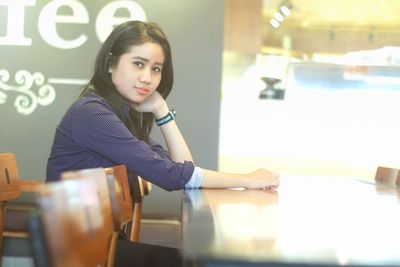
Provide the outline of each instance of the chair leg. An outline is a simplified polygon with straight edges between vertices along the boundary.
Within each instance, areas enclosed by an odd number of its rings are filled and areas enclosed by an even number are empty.
[[[114,232],[111,238],[109,250],[107,260],[107,266],[105,267],[113,267],[115,262],[115,254],[117,243],[118,238],[119,234],[118,232]]]
[[[139,235],[141,219],[142,207],[141,203],[134,203],[134,211],[132,224],[130,233],[129,238],[132,241],[138,241],[139,239]]]

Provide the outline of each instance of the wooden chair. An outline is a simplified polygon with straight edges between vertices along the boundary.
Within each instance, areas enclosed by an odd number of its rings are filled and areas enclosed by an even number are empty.
[[[375,177],[375,181],[378,183],[394,187],[400,187],[400,170],[395,168],[385,167],[379,166],[377,169]]]
[[[38,194],[39,213],[32,217],[30,226],[32,235],[34,256],[36,266],[66,267],[71,266],[81,267],[106,266],[113,266],[108,261],[110,242],[114,231],[112,207],[108,180],[103,168],[92,169],[62,173],[62,181],[43,185]]]
[[[43,182],[31,180],[21,180],[19,177],[19,171],[15,155],[11,152],[6,154],[0,154],[0,168],[7,168],[8,175],[12,178],[17,177],[19,181],[20,194],[15,198],[10,201],[8,201],[6,206],[7,214],[4,219],[3,237],[20,238],[25,238],[29,237],[28,224],[31,212],[36,209],[36,196],[35,192]]]
[[[107,179],[109,189],[109,193],[113,217],[113,234],[111,238],[107,266],[113,266],[115,259],[115,252],[117,241],[121,232],[123,232],[128,240],[134,241],[138,241],[140,226],[140,213],[135,214],[133,206],[135,203],[131,196],[131,188],[128,173],[126,167],[123,165],[116,166],[104,169]],[[79,171],[81,175],[76,175],[72,176],[63,174],[61,179],[69,179],[71,178],[78,179],[88,174],[88,170]],[[138,185],[134,186],[138,188]]]
[[[135,221],[136,219],[134,216],[133,200],[131,194],[128,173],[126,168],[123,164],[109,168],[105,168],[106,175],[113,175],[117,184],[117,191],[116,198],[118,202],[120,211],[120,216],[118,225],[116,225],[116,231],[119,235],[119,231],[121,231],[125,234],[126,238],[132,241],[137,241],[138,234],[139,230],[140,220],[139,224]]]
[[[163,229],[172,227],[174,231],[179,222],[170,218],[161,218],[142,219],[142,208],[144,197],[150,193],[152,189],[152,184],[138,176],[130,175],[124,165],[120,165],[105,169],[108,174],[113,174],[123,190],[124,198],[123,203],[120,204],[121,208],[121,228],[128,240],[135,241],[140,241],[140,230],[143,223],[146,225],[147,233],[154,229],[160,231],[160,226]],[[133,216],[130,214],[131,208],[127,202],[133,203]]]
[[[20,183],[18,170],[16,167],[16,159],[14,154],[8,153],[2,153],[0,156],[0,261],[3,253],[3,231],[5,214],[5,210],[6,204],[8,200],[17,198],[20,194]]]
[[[148,195],[151,190],[151,186],[148,182],[137,176],[129,174],[124,164],[108,168],[104,168],[107,174],[113,174],[122,189],[123,194],[119,200],[120,201],[121,217],[121,227],[126,236],[128,240],[135,241],[139,241],[140,229],[141,222],[142,216],[142,209],[143,199],[145,195]]]
[[[110,200],[113,204],[114,230],[110,243],[110,246],[108,258],[108,266],[113,266],[115,259],[115,253],[117,245],[117,241],[122,230],[126,237],[130,238],[132,234],[133,210],[133,205],[129,187],[128,174],[126,169],[124,165],[120,165],[115,167],[105,168],[104,170],[107,176],[108,182],[109,180],[110,191],[114,191],[114,194],[110,194]],[[114,181],[114,186],[112,185],[112,181]],[[111,188],[114,187],[114,190]]]

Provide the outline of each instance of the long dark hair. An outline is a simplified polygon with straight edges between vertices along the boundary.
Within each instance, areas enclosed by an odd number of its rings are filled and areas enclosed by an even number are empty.
[[[165,34],[159,26],[155,23],[147,23],[139,21],[127,21],[114,28],[114,29],[102,45],[96,59],[95,68],[94,73],[90,81],[81,94],[81,97],[93,93],[97,94],[106,99],[121,120],[134,135],[140,139],[148,142],[151,129],[153,125],[154,117],[153,113],[141,113],[131,108],[129,113],[124,112],[123,105],[124,101],[113,83],[109,71],[109,67],[118,63],[121,55],[129,52],[132,46],[140,45],[147,42],[151,42],[159,44],[163,50],[165,59],[163,64],[161,81],[156,90],[165,98],[169,95],[173,84],[173,70],[171,50],[170,45]]]

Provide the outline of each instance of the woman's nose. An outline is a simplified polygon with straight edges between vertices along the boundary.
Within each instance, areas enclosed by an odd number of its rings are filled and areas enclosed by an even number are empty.
[[[150,83],[151,81],[151,71],[149,69],[145,68],[141,73],[140,80],[141,82],[146,83]]]

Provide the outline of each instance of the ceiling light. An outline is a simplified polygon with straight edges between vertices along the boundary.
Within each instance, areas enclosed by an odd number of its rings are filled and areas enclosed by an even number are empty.
[[[293,6],[290,0],[287,0],[283,1],[281,5],[280,10],[281,11],[283,15],[288,16],[291,14],[291,9],[292,11]]]
[[[284,19],[283,15],[279,12],[276,12],[274,15],[274,17],[277,21],[282,22]]]
[[[288,6],[284,5],[282,5],[280,9],[281,11],[285,16],[289,16],[291,13],[290,8]]]
[[[291,0],[283,0],[281,3],[280,8],[275,12],[273,17],[270,21],[270,23],[272,26],[272,27],[276,28],[280,27],[281,23],[285,20],[285,16],[289,16],[291,13],[292,5],[290,1]]]
[[[280,22],[277,20],[273,18],[273,19],[270,20],[270,24],[275,28],[278,28],[280,26]]]

